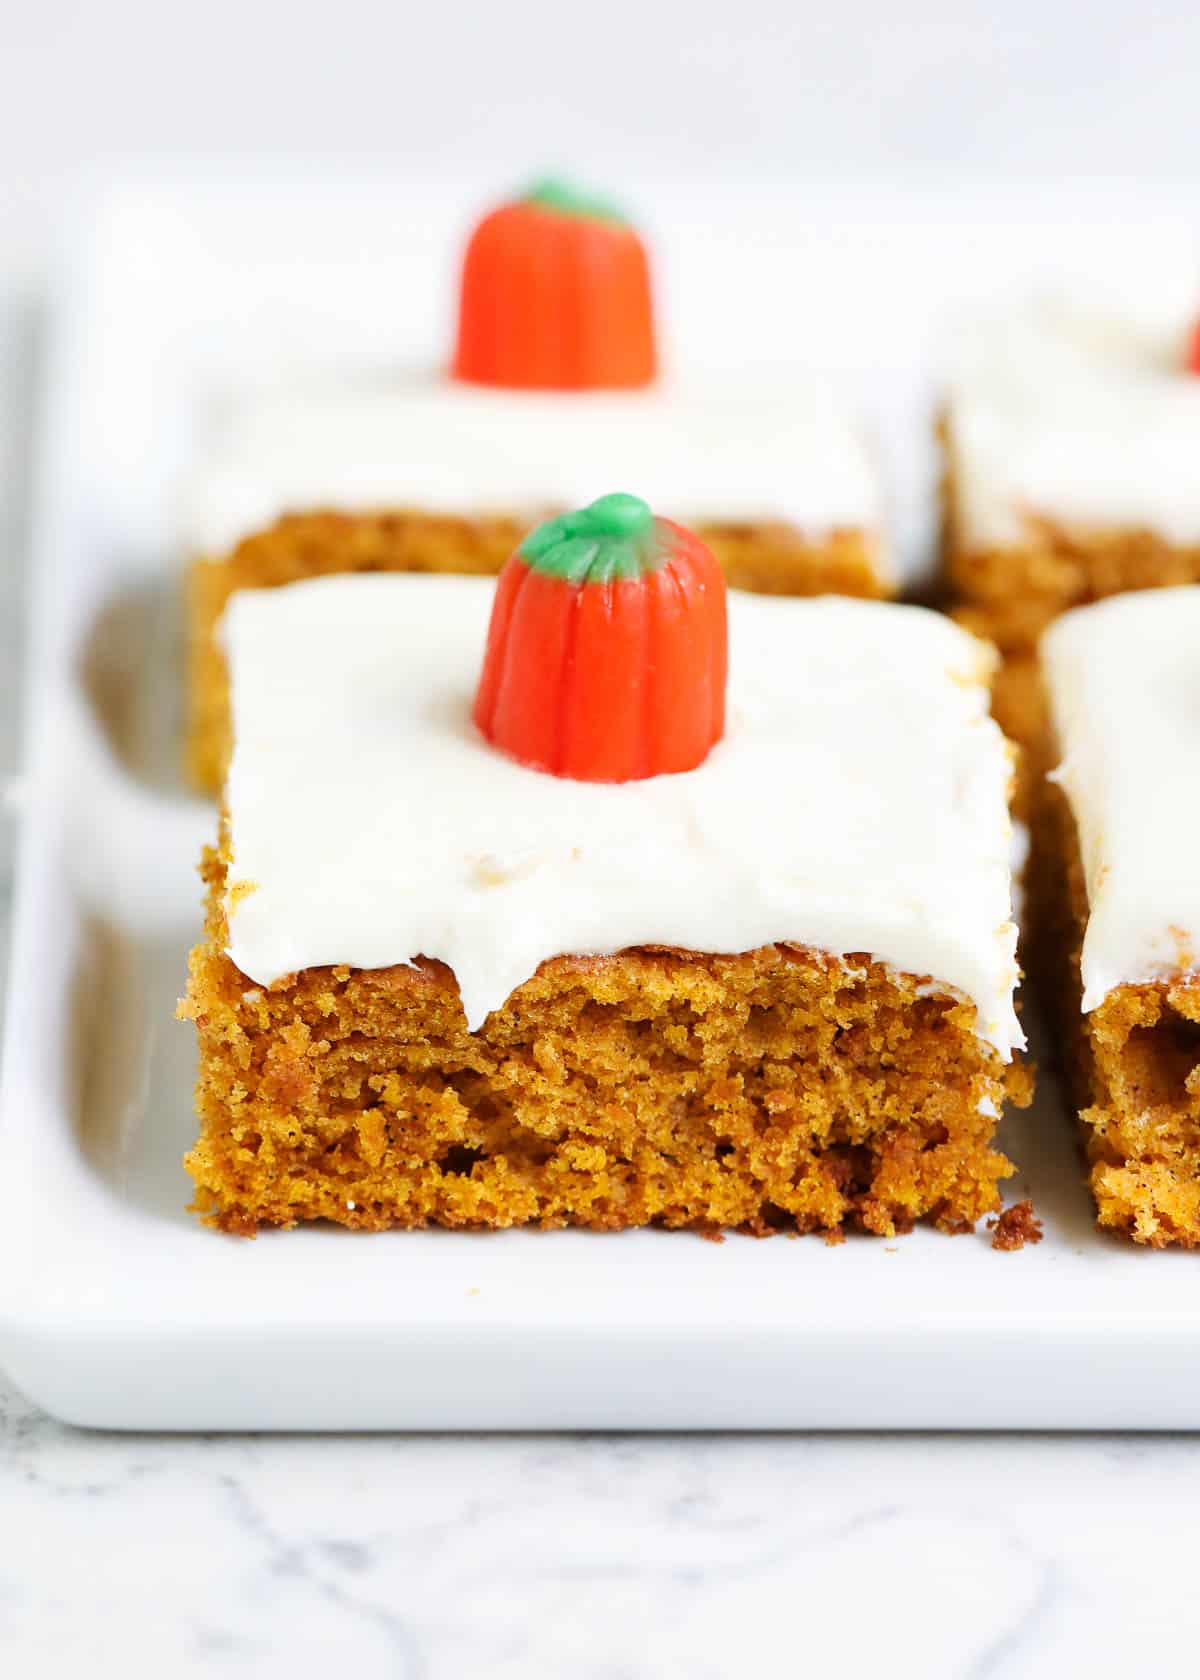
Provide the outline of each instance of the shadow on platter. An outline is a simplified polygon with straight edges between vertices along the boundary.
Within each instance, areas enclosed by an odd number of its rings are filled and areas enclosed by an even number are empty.
[[[79,685],[91,718],[115,763],[146,790],[171,798],[193,798],[182,768],[184,638],[179,580],[169,572],[124,587],[104,603],[87,632],[78,664]]]
[[[72,1065],[74,1069],[74,1129],[84,1160],[112,1192],[150,1215],[176,1222],[187,1220],[192,1187],[181,1163],[196,1134],[191,1098],[196,1068],[194,1034],[173,1016],[184,983],[189,930],[181,928],[169,937],[141,938],[94,918],[88,920],[72,996]]]

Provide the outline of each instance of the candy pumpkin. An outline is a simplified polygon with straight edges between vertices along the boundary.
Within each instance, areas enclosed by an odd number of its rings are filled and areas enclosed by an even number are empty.
[[[652,382],[657,369],[649,268],[642,241],[617,210],[558,182],[546,181],[516,201],[492,211],[478,225],[469,241],[462,269],[458,331],[452,373],[461,380],[494,386],[551,389],[637,388]]]
[[[620,782],[693,769],[703,761],[724,730],[727,653],[725,578],[713,556],[693,534],[653,515],[644,500],[616,493],[538,527],[523,542],[499,576],[473,718],[487,740],[528,766],[576,780]]]

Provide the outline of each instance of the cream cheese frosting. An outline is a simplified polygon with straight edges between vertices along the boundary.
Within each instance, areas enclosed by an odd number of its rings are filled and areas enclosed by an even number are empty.
[[[1200,965],[1200,868],[1197,864],[1197,836],[1200,832],[1200,587],[1189,586],[1121,595],[1065,614],[1045,633],[1040,649],[1062,761],[1053,775],[1067,797],[1077,825],[1088,898],[1088,920],[1082,949],[1083,1011],[1093,1011],[1115,987],[1167,978]]]
[[[453,968],[472,1031],[547,959],[559,954],[606,954],[649,943],[727,954],[788,941],[840,956],[861,951],[976,1003],[978,1033],[1005,1058],[1023,1041],[1012,1003],[1017,975],[1011,901],[1008,748],[987,710],[991,650],[943,617],[919,608],[840,599],[769,599],[731,593],[727,734],[697,770],[618,785],[566,781],[525,768],[487,745],[470,720],[495,585],[488,579],[384,575],[331,577],[232,597],[222,628],[231,674],[235,747],[227,789],[234,859],[227,898],[231,960],[259,985],[317,964],[383,967],[426,955]]]
[[[331,507],[355,511],[394,507],[467,514],[502,513],[539,516],[549,509],[586,505],[614,483],[637,483],[655,508],[680,521],[783,521],[817,539],[838,528],[863,528],[873,542],[881,580],[891,582],[891,561],[883,539],[879,479],[862,436],[820,384],[803,374],[663,385],[637,392],[524,392],[469,385],[433,372],[418,372],[382,387],[263,397],[236,412],[185,489],[182,512],[184,542],[191,552],[215,557],[284,513]]]
[[[1146,529],[1176,544],[1200,543],[1200,379],[1184,368],[1188,315],[1175,304],[1154,310],[1113,303],[1091,307],[1057,299],[977,330],[963,347],[947,394],[947,439],[960,540],[972,548],[1024,543],[1039,518],[1076,530]]]

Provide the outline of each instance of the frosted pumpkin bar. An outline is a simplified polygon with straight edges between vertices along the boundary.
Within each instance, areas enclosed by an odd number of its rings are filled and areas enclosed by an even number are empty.
[[[648,260],[637,232],[611,208],[550,182],[483,218],[468,246],[462,270],[457,338],[449,368],[399,370],[370,388],[292,391],[244,407],[211,442],[185,490],[182,535],[189,563],[190,767],[201,786],[219,788],[230,746],[226,672],[212,632],[228,598],[240,588],[274,586],[326,573],[367,571],[497,573],[523,535],[545,516],[589,501],[613,482],[639,482],[662,511],[698,529],[736,586],[773,593],[890,596],[898,587],[885,541],[878,473],[853,420],[809,374],[782,366],[752,375],[705,376],[687,367],[664,376],[658,366]]]
[[[991,651],[945,618],[919,608],[838,599],[773,601],[731,592],[727,609],[721,572],[699,542],[628,497],[614,497],[533,533],[500,578],[339,575],[234,597],[223,626],[232,679],[234,747],[219,845],[205,860],[209,915],[182,1009],[200,1031],[199,1140],[188,1160],[202,1212],[231,1231],[322,1218],[357,1227],[561,1225],[893,1233],[920,1219],[959,1229],[997,1207],[997,1182],[1011,1170],[992,1138],[1008,1090],[1021,1095],[1007,803],[1009,752],[986,704]]]
[[[1200,581],[1200,349],[1190,277],[1166,277],[1137,295],[1089,304],[1079,297],[1050,299],[980,329],[960,355],[943,413],[945,572],[949,593],[964,624],[997,643],[1006,661],[997,691],[997,715],[1009,734],[1038,749],[1044,723],[1036,658],[1037,640],[1049,621],[1067,609],[1122,592]]]
[[[1038,848],[1039,968],[1055,1009],[1101,1225],[1153,1246],[1200,1244],[1200,870],[1197,866],[1200,778],[1200,587],[1186,587],[1129,594],[1071,612],[1057,621],[1042,640],[1042,663],[1059,765],[1045,791]]]

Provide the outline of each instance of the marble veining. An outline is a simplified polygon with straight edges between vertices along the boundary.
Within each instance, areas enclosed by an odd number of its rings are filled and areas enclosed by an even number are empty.
[[[1181,1492],[1200,1468],[1200,1443],[1187,1438],[732,1436],[660,1437],[120,1437],[77,1432],[44,1418],[0,1380],[0,1648],[12,1673],[40,1675],[74,1660],[104,1674],[136,1658],[134,1671],[174,1676],[296,1675],[333,1663],[360,1676],[449,1676],[704,1677],[836,1662],[840,1672],[974,1680],[1147,1672],[1200,1639],[1200,1609],[1190,1588],[1191,1513]]]

